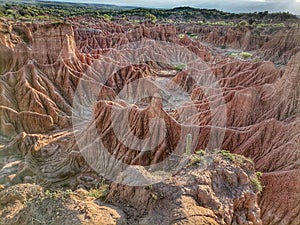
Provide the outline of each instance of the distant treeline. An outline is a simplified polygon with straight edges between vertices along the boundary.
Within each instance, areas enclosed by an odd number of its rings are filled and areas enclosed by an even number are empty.
[[[205,24],[237,24],[245,20],[249,25],[262,24],[299,24],[299,18],[295,15],[291,14],[287,12],[271,13],[267,11],[250,13],[242,13],[238,14],[234,13],[226,12],[214,9],[199,9],[188,7],[180,7],[172,9],[152,9],[140,8],[122,7],[110,5],[90,4],[68,3],[64,3],[41,1],[36,2],[20,3],[4,3],[0,4],[0,17],[19,19],[64,19],[68,17],[80,16],[91,15],[89,16],[101,17],[107,20],[117,20],[121,19],[138,22],[141,21],[149,20],[153,22],[167,22],[171,23],[190,22],[195,22]]]

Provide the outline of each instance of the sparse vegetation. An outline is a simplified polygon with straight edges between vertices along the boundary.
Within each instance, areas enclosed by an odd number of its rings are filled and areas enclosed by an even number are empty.
[[[206,153],[204,150],[200,150],[198,151],[197,151],[193,154],[190,156],[190,159],[189,166],[196,166],[200,164],[204,159],[203,157],[204,157]]]
[[[47,190],[44,192],[44,196],[47,198],[56,199],[66,198],[67,197],[71,194],[72,194],[72,190],[66,189],[68,190],[54,190],[56,191]]]
[[[239,22],[238,25],[240,27],[250,26],[249,25],[249,23],[245,20],[243,20]]]
[[[146,16],[146,18],[152,22],[152,23],[156,23],[158,19],[157,18],[157,17],[150,13],[147,13]]]
[[[188,31],[187,36],[188,36],[192,39],[197,39],[198,37],[196,34],[189,32]]]
[[[144,187],[144,189],[149,191],[151,199],[154,201],[158,201],[156,200],[161,199],[165,198],[165,196],[163,192],[159,192],[156,190],[155,190],[153,185],[148,185]]]
[[[205,150],[199,150],[195,152],[196,155],[203,156],[207,153],[206,152]]]
[[[152,198],[155,202],[158,198],[158,194],[154,192],[152,192],[151,195]]]
[[[199,164],[203,159],[204,158],[196,154],[195,154],[191,155],[191,156],[189,165],[192,166],[194,166],[199,165]]]
[[[144,187],[146,191],[147,190],[152,190],[153,188],[153,186],[152,185],[148,185]]]
[[[239,55],[240,57],[244,59],[248,59],[252,57],[253,55],[251,53],[247,52],[241,52]]]
[[[231,162],[236,164],[240,166],[241,166],[246,163],[246,164],[250,163],[248,164],[253,164],[252,160],[247,158],[242,155],[234,154],[229,151],[225,150],[222,150],[218,152],[218,156],[219,155],[224,159]]]
[[[112,16],[107,14],[104,14],[103,17],[106,21],[111,21],[112,20]]]
[[[150,194],[153,201],[158,201],[156,200],[161,199],[165,198],[165,195],[161,192],[159,193],[155,192],[151,192],[151,194]]]
[[[173,68],[177,71],[181,71],[185,70],[187,66],[185,65],[187,64],[179,64],[177,65]]]
[[[258,193],[261,193],[263,191],[263,187],[260,181],[261,177],[262,177],[262,173],[261,172],[257,172],[252,178],[251,176],[251,182],[254,187]]]
[[[26,200],[27,203],[38,203],[46,199],[58,200],[59,199],[63,200],[68,199],[71,194],[73,194],[73,191],[69,189],[62,189],[52,190],[46,189],[48,190],[43,191],[40,192],[36,191],[36,195],[31,197],[27,199]]]
[[[234,161],[235,161],[236,156],[230,152],[225,150],[221,150],[218,154],[220,155],[225,159],[233,162]]]
[[[89,197],[93,197],[97,199],[102,199],[102,200],[106,198],[109,192],[109,185],[105,184],[102,185],[98,188],[93,189],[89,190],[88,195]]]
[[[261,178],[263,174],[262,172],[256,172],[256,177],[257,175],[258,179],[262,179]]]
[[[181,39],[184,38],[185,34],[180,34],[177,36]]]

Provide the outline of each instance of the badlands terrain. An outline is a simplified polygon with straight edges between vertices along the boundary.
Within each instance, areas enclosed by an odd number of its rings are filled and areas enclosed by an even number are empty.
[[[158,15],[149,15],[143,20],[135,15],[113,19],[106,16],[101,17],[89,15],[68,17],[54,22],[51,18],[30,21],[23,18],[2,18],[0,24],[0,181],[0,224],[158,224],[175,224],[300,225],[300,38],[299,21],[294,18],[294,25],[254,26],[245,21],[221,24],[197,23],[193,21],[174,22],[177,18],[161,21]]]

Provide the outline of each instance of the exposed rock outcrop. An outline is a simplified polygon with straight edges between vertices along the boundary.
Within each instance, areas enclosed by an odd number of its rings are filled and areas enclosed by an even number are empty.
[[[242,157],[233,161],[227,161],[223,159],[221,155],[204,155],[202,161],[191,165],[181,171],[176,175],[160,183],[144,187],[130,187],[119,184],[113,184],[107,199],[114,204],[123,206],[125,212],[129,214],[131,224],[138,224],[142,223],[149,224],[248,224],[261,224],[260,215],[260,210],[256,202],[255,189],[250,180],[254,171],[251,162]],[[146,171],[141,171],[137,168],[128,175],[132,179],[138,174],[142,174]],[[118,179],[130,179],[124,174]],[[206,168],[202,168],[204,162],[209,164]],[[136,213],[143,216],[136,217]],[[242,185],[243,189],[239,189]]]

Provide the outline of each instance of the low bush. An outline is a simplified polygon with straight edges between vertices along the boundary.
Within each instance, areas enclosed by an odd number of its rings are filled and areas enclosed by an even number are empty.
[[[240,27],[250,26],[249,25],[249,23],[245,20],[243,20],[239,22],[238,25]]]
[[[203,157],[204,157],[206,153],[204,150],[200,150],[198,151],[197,151],[193,154],[190,156],[190,159],[189,166],[195,166],[200,164],[204,159]]]
[[[88,193],[89,198],[90,197],[93,197],[97,199],[105,199],[107,196],[109,192],[109,185],[105,184],[104,184],[99,187],[100,188],[95,189],[91,189]]]
[[[251,58],[253,55],[250,53],[246,52],[242,52],[238,55],[242,58],[245,59]]]
[[[230,152],[225,150],[221,150],[219,153],[219,155],[221,155],[224,159],[232,161],[232,162],[235,161],[235,157],[236,159],[235,155]]]
[[[258,172],[250,179],[252,184],[257,192],[260,193],[263,191],[263,187],[260,181],[262,174],[261,172]]]
[[[186,69],[186,65],[184,64],[179,64],[177,65],[173,68],[177,71],[182,71]]]

